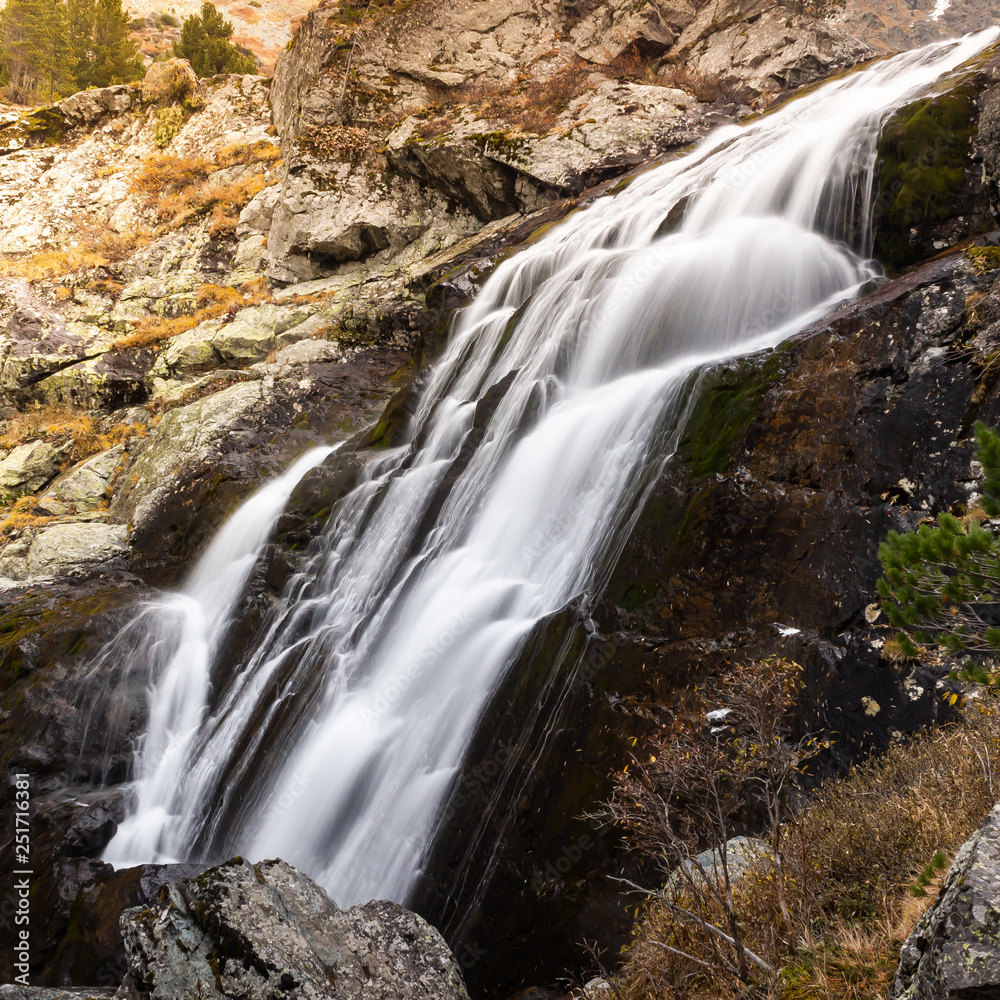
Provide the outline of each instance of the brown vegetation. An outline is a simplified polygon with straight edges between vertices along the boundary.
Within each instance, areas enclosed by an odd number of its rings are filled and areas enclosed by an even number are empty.
[[[145,426],[141,424],[117,424],[102,431],[89,412],[63,403],[52,403],[18,412],[4,422],[0,448],[9,449],[33,440],[43,440],[56,444],[73,441],[70,461],[77,462],[137,436],[145,435]]]
[[[255,172],[228,182],[213,179],[212,175],[222,167],[272,165],[280,158],[280,151],[270,142],[262,140],[251,143],[233,143],[216,151],[217,162],[201,157],[185,157],[163,154],[147,158],[131,179],[130,187],[133,192],[145,194],[147,207],[151,209],[168,230],[176,228],[203,214],[210,212],[209,234],[217,237],[234,233],[240,211],[254,195],[277,179],[266,180],[263,172]]]
[[[233,317],[244,308],[271,300],[264,281],[262,286],[257,282],[243,287],[265,290],[243,291],[231,287],[206,284],[199,288],[196,298],[197,310],[190,314],[172,317],[149,316],[140,320],[133,332],[114,341],[108,349],[113,350],[152,346],[193,329],[203,322],[225,316]]]
[[[831,781],[796,815],[783,823],[780,869],[764,858],[749,875],[734,881],[731,899],[746,946],[775,971],[771,974],[754,965],[743,981],[706,949],[703,928],[680,919],[664,890],[650,892],[617,988],[627,1000],[729,1000],[750,995],[766,1000],[884,1000],[898,959],[900,945],[934,897],[945,862],[978,827],[996,800],[992,763],[1000,754],[1000,708],[992,701],[968,705],[962,723],[925,732],[854,768],[846,778]],[[619,793],[632,794],[658,780],[655,757],[667,737],[653,741],[624,776],[618,776]],[[692,893],[687,886],[687,899],[710,921],[724,921],[726,914],[713,893]],[[630,799],[635,815],[626,818],[626,828],[657,820],[643,812],[644,798]],[[633,837],[633,843],[649,852],[649,845]]]
[[[45,250],[30,254],[10,255],[0,255],[0,277],[12,277],[28,279],[32,281],[53,278],[83,269],[101,266],[108,262],[105,258],[92,250],[80,246],[72,249],[62,250]]]
[[[723,105],[734,104],[750,104],[757,98],[755,92],[745,85],[718,75],[701,73],[682,65],[671,65],[659,76],[659,81],[662,85],[675,87],[693,95],[703,104]]]

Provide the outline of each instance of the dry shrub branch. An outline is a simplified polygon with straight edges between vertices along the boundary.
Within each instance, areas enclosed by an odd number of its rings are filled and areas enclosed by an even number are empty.
[[[730,1000],[750,996],[770,1000],[884,1000],[898,960],[899,947],[934,897],[948,861],[979,825],[996,800],[995,764],[1000,757],[1000,709],[993,700],[966,705],[962,722],[924,732],[855,767],[846,777],[830,781],[793,815],[791,792],[806,756],[823,744],[805,737],[794,738],[780,702],[770,747],[739,746],[748,727],[767,737],[754,717],[773,705],[769,678],[782,661],[766,661],[757,704],[733,704],[733,699],[762,664],[736,668],[737,681],[727,686],[720,703],[731,710],[715,727],[716,749],[708,749],[704,725],[696,719],[676,719],[618,778],[610,810],[636,849],[662,865],[664,886],[645,891],[646,901],[619,983],[626,1000]],[[742,828],[735,796],[745,794],[771,849],[734,858],[731,851],[717,850],[710,867],[694,853],[696,848],[717,847]],[[739,948],[758,959],[739,962]],[[754,781],[746,784],[748,765]]]

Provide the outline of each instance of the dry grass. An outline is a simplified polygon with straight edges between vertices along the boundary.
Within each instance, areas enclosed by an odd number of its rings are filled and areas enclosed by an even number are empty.
[[[1000,709],[993,701],[967,706],[964,723],[925,732],[854,768],[845,778],[829,782],[786,829],[784,894],[798,932],[791,946],[782,932],[772,867],[766,865],[737,884],[737,903],[748,946],[781,971],[774,978],[760,977],[753,996],[770,1000],[885,1000],[903,942],[936,895],[943,871],[926,867],[935,854],[950,858],[980,825],[997,798],[992,762],[1000,760]],[[648,905],[629,951],[619,986],[628,1000],[731,1000],[746,995],[747,985],[670,953],[663,945],[684,949],[692,929],[678,926],[655,897]]]
[[[80,235],[80,245],[103,259],[105,263],[125,260],[139,248],[149,245],[155,236],[153,230],[140,222],[134,222],[123,232],[118,232],[96,222],[91,218],[79,215],[74,218],[75,227]]]
[[[212,178],[220,166],[251,165],[268,165],[280,158],[280,152],[269,142],[263,140],[252,144],[238,143],[217,150],[218,163],[202,157],[181,157],[164,154],[147,158],[131,180],[131,191],[146,195],[146,205],[164,225],[165,231],[175,229],[204,214],[211,213],[209,232],[215,237],[234,233],[240,210],[258,193],[278,178],[265,179],[263,171],[226,183]]]
[[[85,269],[101,266],[107,263],[106,258],[87,248],[80,246],[72,249],[60,250],[47,250],[25,255],[0,255],[0,277],[8,277],[23,278],[31,281],[49,279]]]
[[[658,79],[661,84],[678,88],[694,95],[700,103],[713,105],[750,104],[758,97],[753,90],[735,81],[728,81],[716,75],[700,73],[682,65],[675,65],[668,68]]]
[[[50,522],[55,518],[34,514],[37,507],[37,498],[25,496],[15,501],[7,514],[0,519],[0,540],[6,540],[10,534],[28,527],[41,526]]]
[[[43,440],[56,445],[72,442],[72,448],[64,469],[76,463],[136,437],[145,437],[147,429],[145,424],[117,424],[102,430],[89,412],[64,404],[48,404],[16,414],[4,422],[0,448],[9,449],[34,440]],[[36,514],[38,496],[22,496],[14,501],[5,512],[0,511],[0,541],[5,540],[12,532],[49,523],[53,518]]]
[[[197,310],[191,314],[173,317],[147,317],[139,321],[133,332],[114,341],[108,349],[113,350],[153,346],[193,329],[203,322],[225,316],[233,318],[241,309],[272,300],[264,280],[263,290],[248,290],[251,286],[255,289],[260,287],[257,281],[244,286],[244,291],[226,286],[202,285],[197,294]]]
[[[234,143],[217,149],[215,153],[216,162],[221,167],[262,163],[273,164],[281,160],[281,153],[279,147],[267,140],[258,140],[252,143]]]
[[[145,424],[118,424],[102,431],[89,412],[66,404],[54,403],[19,412],[4,422],[3,433],[0,437],[0,449],[10,449],[33,440],[42,440],[55,444],[74,442],[69,461],[77,462],[99,453],[115,445],[145,434]]]

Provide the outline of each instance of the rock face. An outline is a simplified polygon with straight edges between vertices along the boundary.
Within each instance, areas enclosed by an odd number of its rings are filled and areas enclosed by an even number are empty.
[[[164,886],[153,906],[125,911],[121,920],[130,970],[119,997],[155,1000],[206,1000],[279,995],[299,1000],[467,1000],[460,969],[441,936],[418,916],[393,903],[377,902],[340,911],[315,883],[282,861],[268,861],[255,865],[238,858],[193,878]]]
[[[313,445],[346,442],[336,459],[306,482],[260,563],[229,642],[245,643],[369,448],[385,447],[406,420],[406,393],[487,271],[541,229],[747,108],[868,52],[851,38],[851,21],[822,21],[755,1],[376,3],[362,26],[357,5],[327,4],[312,13],[280,62],[273,84],[254,75],[200,81],[161,117],[154,88],[118,87],[76,95],[50,108],[0,114],[0,419],[26,427],[16,445],[0,456],[7,500],[24,493],[16,516],[6,501],[0,542],[0,755],[6,767],[31,770],[38,821],[35,981],[117,984],[124,968],[107,914],[138,905],[129,921],[135,990],[149,995],[230,995],[285,986],[270,934],[239,921],[228,906],[286,908],[294,954],[332,956],[330,940],[355,942],[338,959],[342,981],[367,994],[357,978],[367,965],[372,991],[391,978],[431,984],[413,995],[462,995],[448,965],[403,969],[377,928],[425,937],[427,928],[382,903],[341,913],[283,868],[224,866],[207,888],[195,879],[166,890],[163,902],[97,860],[122,813],[134,742],[144,726],[146,678],[128,678],[112,692],[88,667],[153,584],[175,584],[222,520],[262,481]],[[933,671],[906,675],[880,660],[883,633],[862,616],[873,599],[874,547],[889,527],[911,524],[938,503],[963,503],[975,487],[966,443],[968,420],[996,418],[992,368],[978,364],[997,350],[994,278],[953,256],[887,288],[771,357],[713,372],[675,471],[654,487],[608,590],[583,624],[576,606],[540,624],[525,661],[499,694],[471,755],[418,905],[458,949],[476,987],[517,989],[524,977],[547,981],[580,958],[577,943],[600,934],[616,948],[627,933],[628,917],[605,875],[623,873],[614,835],[580,828],[577,817],[605,793],[606,774],[617,765],[625,701],[668,701],[672,690],[717,652],[790,654],[807,663],[820,706],[853,749],[884,746],[892,735],[934,718],[940,702]],[[945,146],[965,161],[954,216],[906,228],[908,263],[972,236],[987,204],[965,140]],[[539,691],[560,656],[584,656],[584,669],[561,702]],[[544,737],[520,722],[562,709],[570,723]],[[981,133],[987,187],[1000,175],[986,115]],[[261,959],[248,967],[232,962],[231,938]],[[290,991],[330,989],[304,968]],[[0,924],[0,976],[9,975],[9,928]],[[467,843],[503,843],[487,860]],[[979,91],[961,107],[972,131]],[[196,958],[176,958],[181,929]],[[779,637],[775,620],[800,627],[800,635]],[[13,853],[0,841],[0,879]],[[216,957],[225,958],[226,979],[214,975]]]
[[[755,91],[774,92],[808,83],[830,72],[852,65],[874,55],[873,49],[837,26],[792,13],[789,9],[766,3],[752,4],[753,11],[746,10],[747,4],[734,4],[729,0],[712,0],[682,34],[671,51],[674,58],[681,58],[693,72],[744,85]]]
[[[981,828],[959,851],[941,887],[938,897],[916,926],[901,951],[900,963],[888,1000],[959,1000],[963,998],[982,1000],[1000,996],[1000,809],[999,805],[991,813]]]

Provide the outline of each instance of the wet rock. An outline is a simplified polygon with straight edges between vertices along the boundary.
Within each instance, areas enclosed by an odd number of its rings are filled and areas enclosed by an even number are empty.
[[[70,857],[80,856],[85,857],[93,856],[103,850],[117,831],[117,822],[114,816],[106,809],[100,806],[94,806],[74,822],[65,835],[61,852]]]
[[[73,445],[58,447],[43,441],[35,441],[14,447],[0,462],[0,494],[8,496],[37,491],[55,476],[61,463],[67,456]]]
[[[981,95],[981,105],[982,109],[979,120],[978,134],[975,142],[977,156],[981,164],[981,177],[993,216],[1000,220],[1000,86],[992,86]]]
[[[120,926],[120,916],[127,908],[153,905],[163,884],[199,876],[206,866],[193,864],[166,865],[148,865],[116,870],[109,868],[78,890],[70,908],[65,934],[52,958],[46,965],[41,980],[49,985],[91,983],[103,986],[118,986],[127,972],[127,959]]]
[[[125,911],[121,921],[130,970],[119,996],[156,1000],[195,1000],[277,993],[293,998],[341,998],[459,1000],[467,996],[458,965],[439,934],[421,918],[390,902],[375,902],[341,911],[314,882],[282,861],[266,861],[254,866],[238,857],[197,877],[166,885],[152,906]]]
[[[958,1000],[962,998],[987,998],[1000,995],[1000,831],[1000,809],[999,805],[991,813],[981,828],[958,852],[933,905],[918,922],[902,949],[899,967],[889,994],[890,1000]]]
[[[241,431],[243,437],[259,425],[259,411],[264,389],[259,381],[238,384],[193,403],[171,410],[141,444],[137,457],[128,469],[128,483],[111,504],[111,515],[121,520],[128,520],[140,531],[164,496],[177,486],[185,468],[199,468],[209,460],[217,446],[235,447]]]

